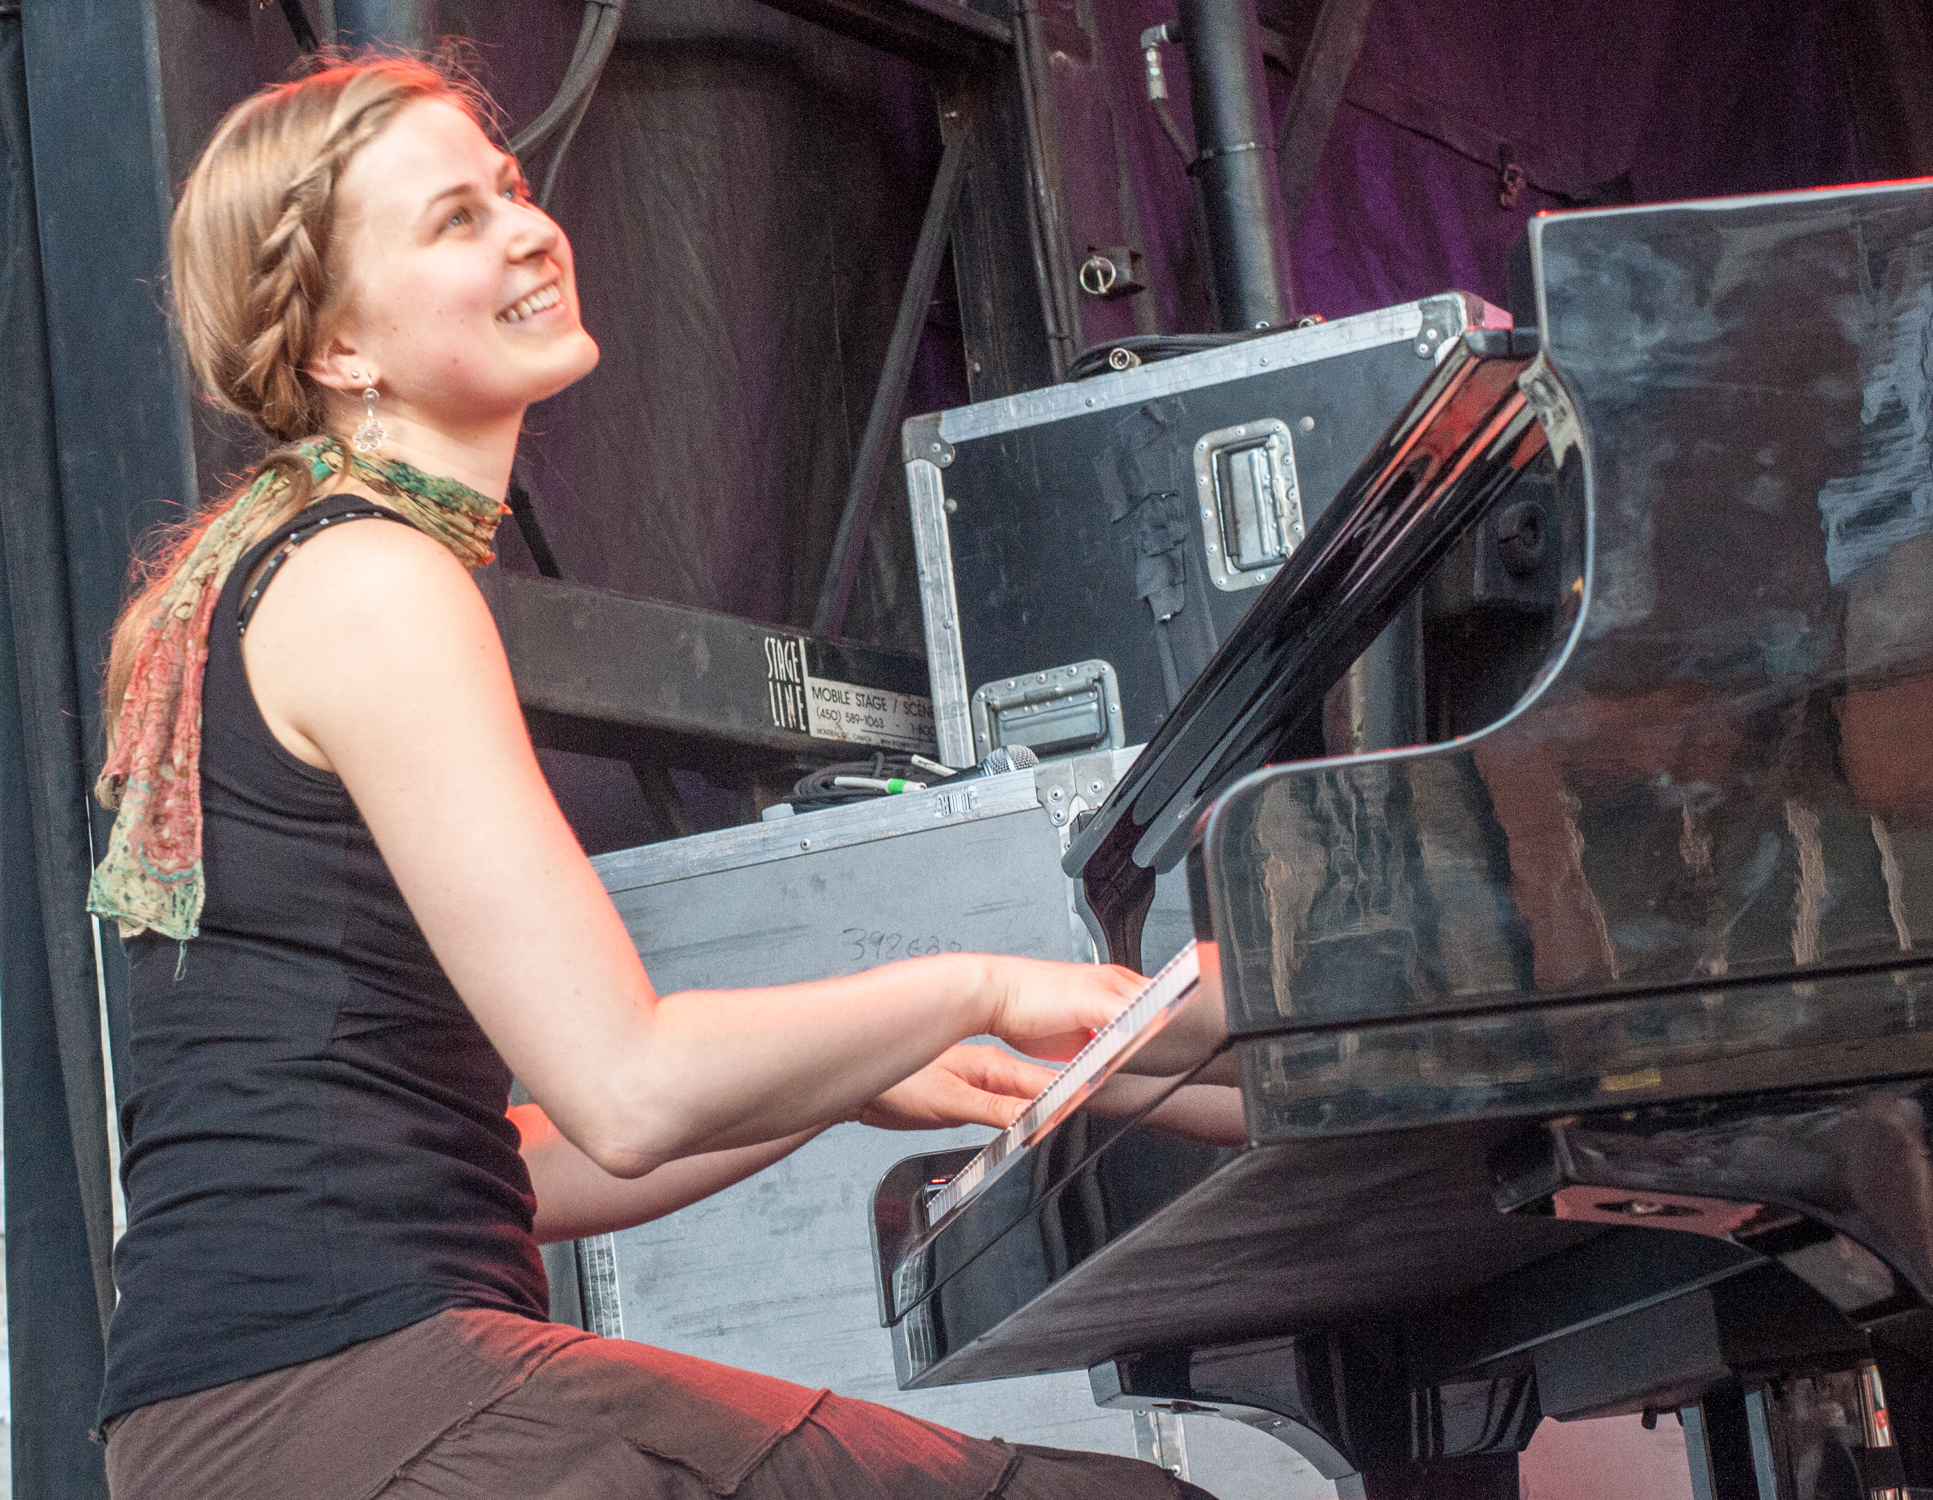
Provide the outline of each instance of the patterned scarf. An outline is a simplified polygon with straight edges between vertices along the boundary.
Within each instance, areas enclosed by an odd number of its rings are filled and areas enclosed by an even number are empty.
[[[270,469],[209,525],[172,576],[138,648],[118,719],[114,750],[95,785],[96,797],[117,814],[105,855],[94,872],[86,904],[90,913],[115,919],[124,939],[150,928],[184,942],[196,936],[204,899],[200,765],[202,690],[212,616],[225,582],[247,548],[250,520],[286,494],[290,480]],[[351,453],[334,437],[306,440],[295,449],[319,484],[344,468],[388,499],[399,514],[446,545],[468,567],[487,565],[503,505],[453,480],[428,475],[401,461]]]

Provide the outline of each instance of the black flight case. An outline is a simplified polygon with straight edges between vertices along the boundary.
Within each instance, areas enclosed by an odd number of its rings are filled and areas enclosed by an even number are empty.
[[[909,420],[902,429],[940,759],[969,765],[1000,744],[1025,743],[1043,757],[1146,742],[1234,624],[1447,349],[1469,328],[1510,327],[1509,314],[1467,293],[1450,293]],[[1357,680],[1342,749],[1413,741],[1406,726],[1355,722],[1401,714],[1415,693],[1416,622],[1400,618],[1373,650],[1368,703]]]

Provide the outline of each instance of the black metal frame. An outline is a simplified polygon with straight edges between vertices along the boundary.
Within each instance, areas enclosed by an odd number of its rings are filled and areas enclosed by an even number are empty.
[[[493,572],[478,577],[496,618],[520,700],[537,743],[631,762],[699,764],[709,773],[750,775],[854,758],[871,747],[812,736],[785,705],[774,706],[770,675],[773,659],[803,660],[812,676],[923,697],[927,682],[923,658],[812,637],[796,629],[543,579]]]
[[[845,651],[863,665],[870,657],[837,644],[865,548],[876,495],[895,450],[898,421],[944,254],[951,244],[968,348],[969,384],[976,398],[1035,386],[1060,377],[1070,350],[1071,291],[1056,282],[1063,217],[1042,115],[1043,63],[1032,0],[1020,0],[1013,25],[950,0],[766,0],[774,7],[928,68],[940,105],[943,151],[812,620],[813,650]],[[713,712],[725,699],[698,693],[681,701],[713,705],[666,712],[676,694],[626,706],[611,698],[572,704],[564,739],[580,747],[652,746],[706,766],[772,771],[819,757],[825,742],[785,746],[778,762],[762,726],[749,733],[734,711]],[[579,670],[573,635],[516,612],[500,619],[509,653],[526,688],[569,679]],[[560,576],[526,494],[512,506],[541,573]],[[556,728],[550,711],[526,691],[525,705],[549,731]],[[634,600],[640,607],[629,629],[653,630],[639,623],[669,608]],[[608,614],[587,591],[583,607]],[[754,684],[739,684],[734,697],[743,699]],[[737,622],[744,632],[764,629],[750,622]],[[1009,185],[1027,182],[1025,198]],[[1032,278],[1019,270],[1030,259]]]
[[[887,52],[931,67],[983,66],[1000,61],[1014,47],[1013,30],[1006,22],[955,0],[763,0],[769,6]]]
[[[953,116],[896,318],[885,361],[852,474],[846,503],[836,532],[828,571],[813,619],[814,634],[839,637],[866,539],[877,489],[895,445],[895,433],[953,219],[966,176],[970,138]]]
[[[1295,80],[1276,142],[1281,197],[1288,234],[1293,235],[1301,224],[1316,171],[1361,45],[1372,0],[1324,0]]]

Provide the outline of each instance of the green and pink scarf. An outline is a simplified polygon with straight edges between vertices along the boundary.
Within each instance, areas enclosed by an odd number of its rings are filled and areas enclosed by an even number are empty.
[[[285,494],[291,480],[280,470],[268,470],[209,525],[172,575],[139,646],[119,713],[113,750],[94,788],[102,805],[117,812],[105,855],[94,872],[86,904],[90,913],[115,919],[124,939],[149,928],[183,942],[197,935],[204,898],[200,764],[202,692],[212,615],[226,581],[249,545],[250,519]],[[443,543],[469,568],[490,562],[493,535],[506,506],[456,481],[426,474],[401,461],[353,453],[334,437],[307,440],[295,449],[319,485],[347,468],[402,516]]]

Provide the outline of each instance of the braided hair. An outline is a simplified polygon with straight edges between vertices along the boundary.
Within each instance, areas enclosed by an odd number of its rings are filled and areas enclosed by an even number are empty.
[[[413,101],[429,97],[455,103],[491,133],[498,117],[491,103],[450,54],[428,61],[413,57],[376,55],[328,64],[305,78],[265,89],[228,112],[186,182],[170,231],[170,281],[182,344],[201,391],[216,407],[248,418],[278,445],[229,496],[165,531],[147,562],[137,562],[133,596],[116,624],[104,686],[105,722],[114,723],[142,631],[173,574],[206,529],[266,469],[277,469],[290,481],[279,506],[265,507],[249,527],[251,542],[268,534],[315,498],[309,466],[294,451],[295,443],[328,430],[326,392],[307,371],[321,349],[342,294],[335,243],[337,185],[351,158]]]

